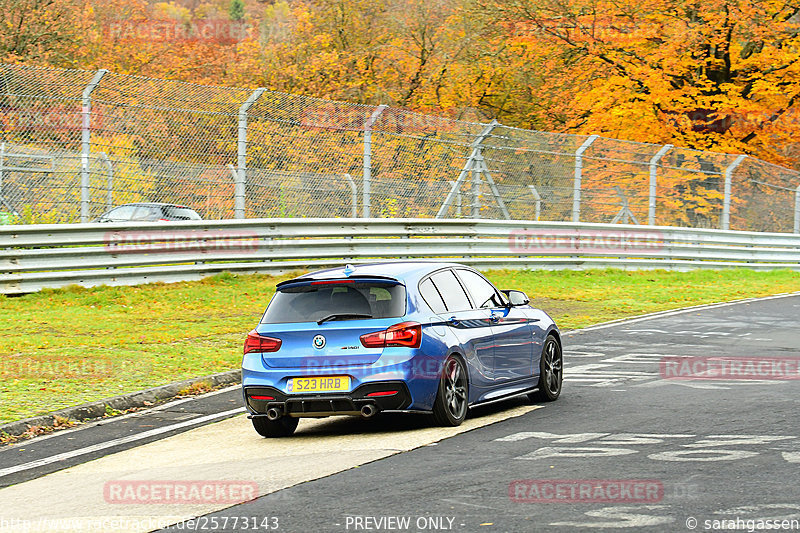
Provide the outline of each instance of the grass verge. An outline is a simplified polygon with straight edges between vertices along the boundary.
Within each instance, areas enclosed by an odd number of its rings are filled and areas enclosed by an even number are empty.
[[[245,333],[255,326],[278,281],[291,277],[222,274],[201,281],[170,284],[153,284],[130,287],[65,288],[16,297],[0,297],[0,423],[7,422],[132,391],[236,368],[241,361],[241,347]],[[800,291],[800,273],[786,270],[767,272],[743,270],[697,271],[685,272],[599,270],[577,271],[525,271],[497,270],[486,274],[498,287],[522,289],[532,297],[534,304],[550,313],[562,329],[572,329],[619,318],[701,304]]]

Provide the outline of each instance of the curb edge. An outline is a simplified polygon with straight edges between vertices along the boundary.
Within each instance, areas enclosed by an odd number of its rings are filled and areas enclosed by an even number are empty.
[[[108,409],[120,411],[143,407],[151,407],[158,403],[163,403],[179,396],[179,392],[198,383],[208,383],[211,387],[216,388],[227,385],[233,385],[241,382],[241,369],[229,371],[168,384],[87,403],[0,425],[0,435],[5,434],[12,437],[17,437],[29,431],[32,427],[47,428],[55,428],[57,417],[79,422],[105,417]]]

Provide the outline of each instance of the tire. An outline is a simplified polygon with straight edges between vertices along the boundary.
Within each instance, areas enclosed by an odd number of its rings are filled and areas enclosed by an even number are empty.
[[[252,418],[253,427],[258,434],[264,437],[269,438],[283,437],[292,435],[297,427],[299,419],[291,417],[282,417],[274,421],[262,416]]]
[[[540,377],[537,385],[538,390],[528,395],[531,400],[536,402],[543,401],[555,401],[560,395],[562,387],[563,377],[563,359],[561,346],[553,335],[548,335],[545,340],[540,361]]]
[[[468,377],[466,369],[461,359],[450,355],[445,362],[433,408],[434,421],[440,426],[451,427],[459,426],[465,420],[468,409]]]

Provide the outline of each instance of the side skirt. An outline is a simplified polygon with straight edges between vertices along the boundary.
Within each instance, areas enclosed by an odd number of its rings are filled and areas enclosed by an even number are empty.
[[[477,402],[470,403],[468,407],[488,405],[515,397],[520,396],[534,392],[536,392],[540,389],[536,386],[530,388],[522,390],[512,392],[499,397]]]

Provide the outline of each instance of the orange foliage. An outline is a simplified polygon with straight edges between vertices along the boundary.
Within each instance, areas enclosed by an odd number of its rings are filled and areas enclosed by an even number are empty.
[[[384,104],[482,122],[495,118],[508,125],[575,133],[595,133],[611,137],[755,155],[776,163],[796,164],[800,157],[795,131],[800,85],[800,8],[787,1],[709,0],[703,3],[668,0],[345,0],[244,0],[244,14],[228,0],[184,1],[110,0],[101,2],[85,0],[0,0],[0,60],[83,68],[106,68],[114,72],[220,85],[263,86],[275,90],[363,103]]]

